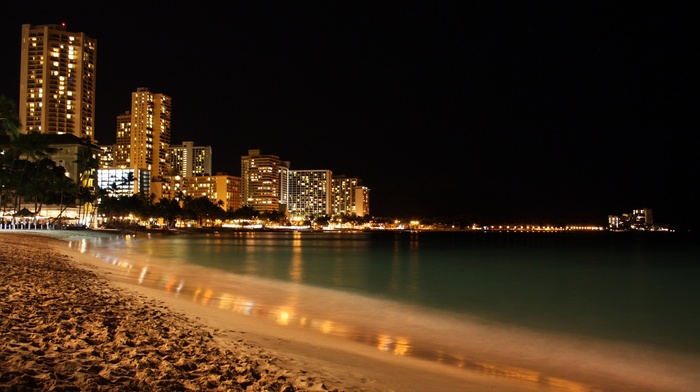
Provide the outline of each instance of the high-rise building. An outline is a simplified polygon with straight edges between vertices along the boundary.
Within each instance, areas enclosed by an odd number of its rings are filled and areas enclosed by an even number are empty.
[[[360,178],[348,178],[342,175],[335,178],[331,170],[291,170],[289,161],[281,161],[277,155],[263,154],[257,149],[251,149],[246,156],[241,156],[241,186],[242,206],[248,206],[260,212],[285,212],[291,219],[325,216],[334,216],[340,214],[355,215],[362,217],[369,215],[369,188],[363,186]]]
[[[168,174],[168,151],[171,139],[171,107],[172,101],[169,96],[159,93],[152,93],[146,88],[141,87],[132,93],[131,118],[129,137],[130,142],[128,168],[151,171],[151,177],[160,177]],[[117,162],[118,167],[122,162]],[[117,129],[118,135],[121,129]]]
[[[117,168],[123,169],[131,167],[130,163],[131,163],[131,114],[129,110],[124,113],[117,116],[116,133],[116,140],[113,151],[114,157],[114,167]]]
[[[347,177],[344,175],[335,175],[332,180],[332,204],[333,215],[341,214],[354,215],[362,217],[369,214],[369,189],[362,186],[362,179]]]
[[[655,230],[659,228],[653,224],[653,210],[648,208],[644,208],[642,209],[634,209],[631,214],[627,213],[622,214],[622,216],[610,215],[608,217],[608,225],[610,230]]]
[[[132,187],[132,193],[143,193],[150,188],[150,184],[143,184],[142,181],[158,180],[169,173],[169,153],[171,134],[171,98],[163,94],[150,92],[147,88],[140,87],[132,93],[131,104],[131,110],[116,116],[116,140],[114,145],[110,148],[112,155],[110,168],[125,170],[129,169],[134,181],[129,183]]]
[[[116,150],[116,145],[100,145],[101,151],[99,157],[99,169],[112,169],[116,168],[115,161],[115,155],[114,151]]]
[[[242,205],[251,207],[260,212],[275,212],[280,211],[281,192],[280,187],[280,171],[283,165],[279,157],[275,155],[263,154],[257,149],[250,149],[247,156],[241,156],[241,195]]]
[[[630,219],[632,229],[633,228],[640,229],[644,229],[649,228],[653,226],[653,213],[652,209],[646,208],[641,209],[637,209],[633,210]]]
[[[186,141],[179,145],[171,145],[169,148],[169,161],[170,175],[179,175],[183,177],[212,175],[212,146],[195,146],[193,141]]]
[[[290,165],[291,165],[289,161],[280,161],[280,188],[280,211],[286,212],[289,200],[289,193],[290,169]]]
[[[33,131],[49,134],[71,134],[94,142],[96,69],[96,58],[97,42],[83,33],[68,32],[65,25],[52,24],[48,25],[37,25],[23,24],[21,42],[21,66],[19,100],[20,132],[25,133]]]
[[[182,180],[181,189],[184,195],[194,197],[192,198],[207,197],[213,203],[220,206],[225,211],[234,211],[241,208],[241,178],[224,174],[216,174],[218,175],[198,176],[184,177]]]
[[[300,218],[326,216],[331,216],[332,210],[332,172],[329,170],[289,170],[289,183],[287,210],[290,216]]]
[[[359,186],[355,188],[355,214],[360,217],[370,215],[370,189],[365,186]]]

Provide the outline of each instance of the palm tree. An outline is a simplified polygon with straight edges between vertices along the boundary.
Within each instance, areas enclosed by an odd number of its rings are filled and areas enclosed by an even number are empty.
[[[10,136],[10,140],[13,141],[20,133],[20,125],[18,113],[16,105],[13,101],[2,95],[0,95],[0,130]]]
[[[166,224],[166,228],[169,229],[174,227],[175,223],[182,213],[182,209],[179,202],[175,199],[161,198],[159,202],[155,205],[158,216],[163,218]]]
[[[79,203],[78,208],[78,215],[79,219],[84,220],[85,216],[80,217],[84,209],[84,214],[87,215],[89,206],[93,211],[97,200],[97,190],[93,184],[94,176],[99,165],[99,160],[92,155],[92,150],[86,146],[82,146],[78,151],[78,157],[74,162],[78,165],[79,173],[79,177],[76,183],[77,189],[77,194]]]
[[[59,219],[67,208],[72,205],[75,205],[75,201],[77,197],[77,191],[75,183],[73,180],[65,175],[65,168],[53,165],[54,166],[50,174],[50,182],[46,190],[45,202],[49,204],[59,204],[59,214],[54,220]]]
[[[208,197],[204,196],[196,198],[191,198],[189,195],[184,202],[183,208],[184,212],[189,218],[197,221],[199,227],[202,227],[203,222],[205,219],[209,220],[214,219],[223,218],[226,212],[218,205],[211,201]]]
[[[24,187],[24,179],[29,163],[34,163],[51,156],[49,155],[56,150],[48,145],[47,135],[34,131],[24,134],[20,134],[11,142],[9,152],[13,157],[13,161],[10,170],[10,177],[12,178],[16,167],[15,162],[23,162],[23,166],[19,171],[19,177],[17,178],[12,190],[14,193],[15,210],[19,210],[23,185]]]
[[[89,211],[88,205],[93,206],[96,199],[95,197],[96,193],[94,188],[73,184],[77,185],[77,189],[76,198],[78,202],[78,214],[79,220],[84,221]]]
[[[28,164],[27,169],[28,176],[32,179],[22,189],[21,197],[25,202],[30,200],[34,202],[33,212],[29,211],[35,218],[42,208],[44,204],[59,204],[59,218],[64,210],[64,201],[67,206],[75,204],[75,193],[76,189],[75,184],[72,179],[66,176],[66,172],[64,167],[56,165],[54,161],[49,158],[44,158],[37,162],[32,162]]]
[[[17,110],[15,102],[0,94],[0,132],[8,135],[11,143],[20,135],[20,124]],[[9,198],[13,197],[9,194],[11,182],[11,169],[14,162],[14,158],[10,159],[11,155],[6,152],[11,147],[7,146],[0,146],[0,156],[1,154],[0,168],[2,169],[0,177],[0,207],[4,211],[5,204]]]

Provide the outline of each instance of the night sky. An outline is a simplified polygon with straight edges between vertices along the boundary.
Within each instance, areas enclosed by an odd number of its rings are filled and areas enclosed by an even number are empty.
[[[97,143],[110,145],[115,139],[115,117],[130,108],[131,93],[141,86],[173,97],[173,144],[189,141],[213,147],[214,171],[240,176],[240,157],[253,147],[291,162],[291,169],[325,169],[361,179],[371,190],[371,211],[373,216],[430,218],[457,217],[471,223],[606,224],[608,216],[646,207],[654,210],[655,222],[682,229],[698,221],[698,98],[692,82],[698,69],[696,32],[689,7],[678,2],[538,1],[273,2],[188,2],[162,2],[162,7],[125,1],[113,8],[74,7],[61,12],[59,2],[16,4],[15,10],[3,10],[1,94],[18,100],[21,24],[67,23],[68,31],[83,32],[97,40]]]

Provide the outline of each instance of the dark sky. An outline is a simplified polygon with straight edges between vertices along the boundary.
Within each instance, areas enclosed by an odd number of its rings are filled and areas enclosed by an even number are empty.
[[[476,223],[605,224],[608,214],[622,214],[636,208],[654,208],[656,221],[680,228],[698,221],[698,106],[697,90],[691,82],[698,68],[691,10],[679,2],[581,1],[489,1],[320,2],[186,2],[119,2],[119,6],[81,7],[62,12],[59,2],[36,3],[3,13],[1,94],[17,100],[21,25],[66,22],[69,31],[84,32],[98,40],[97,117],[96,136],[101,145],[115,142],[115,116],[129,109],[131,93],[141,86],[173,97],[173,144],[188,140],[213,147],[214,170],[240,176],[240,157],[253,147],[291,162],[291,169],[328,169],[337,174],[360,177],[371,190],[371,209],[374,216],[409,217],[459,216]]]

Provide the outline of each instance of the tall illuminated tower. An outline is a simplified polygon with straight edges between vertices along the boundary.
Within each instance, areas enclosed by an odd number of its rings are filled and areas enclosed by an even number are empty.
[[[113,150],[114,158],[114,167],[122,169],[129,168],[131,167],[130,163],[131,155],[131,114],[129,110],[124,113],[117,116],[117,129],[115,146]]]
[[[312,216],[331,216],[332,212],[332,171],[328,170],[289,170],[289,182],[288,203],[287,208],[290,215],[302,218]]]
[[[169,149],[169,165],[172,175],[179,175],[183,177],[210,175],[212,174],[212,146],[195,146],[193,141],[186,141],[179,145],[171,145]]]
[[[254,149],[248,151],[248,156],[241,156],[241,200],[243,206],[249,206],[260,212],[275,212],[280,210],[281,195],[280,182],[280,171],[284,166],[277,155],[262,154],[260,150]]]
[[[332,179],[332,205],[333,215],[341,214],[356,215],[362,217],[369,214],[369,188],[362,186],[362,179],[349,177],[342,175],[334,175]]]
[[[160,177],[168,174],[168,155],[171,138],[171,108],[172,101],[170,97],[163,94],[150,92],[147,88],[138,88],[136,92],[132,93],[130,134],[130,148],[129,167],[137,169],[150,171],[152,177]]]
[[[68,32],[64,24],[38,25],[22,24],[19,104],[19,113],[22,133],[33,131],[50,134],[71,134],[94,142],[96,69],[96,56],[97,42],[83,33]]]

